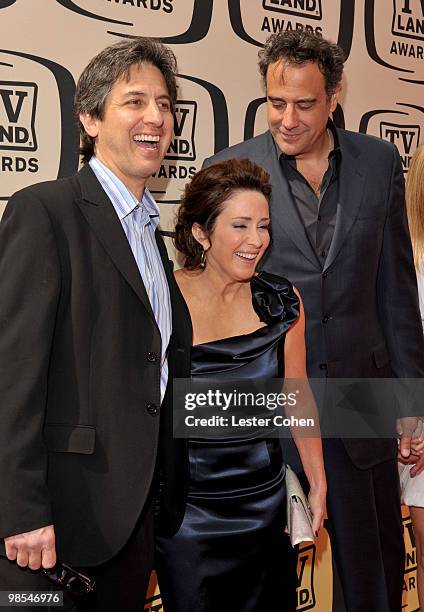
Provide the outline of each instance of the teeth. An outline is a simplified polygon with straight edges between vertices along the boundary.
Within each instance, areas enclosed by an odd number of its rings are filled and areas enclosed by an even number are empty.
[[[144,134],[134,135],[133,139],[138,142],[159,142],[160,138],[159,136],[150,135]]]
[[[236,252],[236,256],[237,255],[243,258],[250,260],[252,260],[256,258],[256,254],[244,253],[240,252]]]

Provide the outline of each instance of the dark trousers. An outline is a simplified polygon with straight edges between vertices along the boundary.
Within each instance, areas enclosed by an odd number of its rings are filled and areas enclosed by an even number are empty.
[[[145,599],[154,558],[153,514],[151,508],[143,512],[132,535],[126,545],[115,557],[103,564],[93,567],[79,567],[74,569],[96,579],[96,591],[75,602],[68,594],[64,592],[64,607],[37,607],[36,610],[51,611],[61,610],[76,612],[143,612]],[[19,568],[16,564],[0,556],[0,591],[28,590],[41,591],[57,591],[61,589],[50,582],[42,572]],[[31,612],[33,607],[19,607],[20,611]],[[0,611],[13,610],[17,609],[10,607],[0,607]]]
[[[328,439],[323,441],[325,463],[328,485],[327,505],[329,520],[329,529],[333,556],[337,566],[343,590],[347,612],[400,612],[401,608],[404,564],[404,550],[397,465],[395,459],[384,462],[368,469],[359,469],[353,464],[340,440]]]

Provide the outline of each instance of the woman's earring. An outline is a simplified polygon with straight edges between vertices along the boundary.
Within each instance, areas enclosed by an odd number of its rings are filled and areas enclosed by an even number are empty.
[[[206,253],[204,249],[203,249],[201,254],[200,259],[199,267],[203,269],[206,267]]]

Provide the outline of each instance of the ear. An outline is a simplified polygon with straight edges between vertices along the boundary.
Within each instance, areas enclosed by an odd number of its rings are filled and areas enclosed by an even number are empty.
[[[335,90],[331,96],[330,99],[330,111],[332,114],[335,110],[337,106],[341,91],[341,84],[338,84]]]
[[[210,247],[210,241],[207,235],[203,229],[198,223],[194,223],[191,229],[192,233],[193,236],[198,243],[203,247],[204,251],[207,251]]]
[[[98,136],[99,130],[100,119],[91,115],[87,113],[82,113],[79,115],[79,119],[88,135],[95,139]]]

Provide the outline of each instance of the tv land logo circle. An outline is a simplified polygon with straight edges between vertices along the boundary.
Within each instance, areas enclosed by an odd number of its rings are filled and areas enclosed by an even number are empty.
[[[399,152],[401,158],[403,171],[406,174],[409,168],[412,157],[416,149],[421,142],[422,138],[422,130],[424,123],[424,108],[412,104],[402,103],[396,103],[397,109],[382,109],[372,110],[365,113],[361,119],[359,129],[360,132],[374,135],[395,144]]]
[[[177,44],[195,42],[205,37],[209,30],[212,16],[213,0],[160,0],[56,0],[56,2],[66,9],[72,11],[84,18],[93,20],[103,27],[107,24],[107,33],[114,35],[127,37],[143,35],[160,38],[163,42]]]
[[[234,31],[242,40],[261,47],[270,35],[279,31],[305,29],[319,33],[341,45],[347,58],[350,52],[352,42],[354,18],[354,2],[349,0],[290,0],[228,0],[230,19]]]
[[[9,50],[0,50],[0,171],[3,178],[0,194],[0,200],[7,200],[15,191],[35,182],[73,174],[78,167],[77,136],[73,121],[72,101],[75,89],[75,85],[72,75],[64,68],[56,63],[44,58]]]
[[[423,83],[424,73],[423,67],[424,55],[424,0],[393,0],[391,4],[391,10],[387,10],[387,0],[368,0],[365,4],[365,30],[367,50],[371,58],[379,64],[398,73],[400,80],[413,83]]]
[[[173,204],[179,202],[183,190],[186,184],[196,171],[200,169],[205,158],[228,146],[229,142],[229,133],[228,112],[225,97],[222,91],[213,84],[193,76],[180,75],[178,79],[179,98],[176,104],[174,120],[174,135],[166,156],[158,171],[148,182],[149,190],[158,202],[164,204]]]

